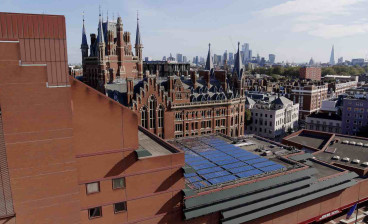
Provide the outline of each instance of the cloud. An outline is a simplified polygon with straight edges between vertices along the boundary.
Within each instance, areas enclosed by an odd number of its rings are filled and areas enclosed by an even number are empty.
[[[344,37],[349,36],[366,33],[368,32],[368,23],[360,24],[343,25],[341,24],[325,24],[321,23],[315,24],[305,23],[307,24],[297,24],[297,25],[293,27],[292,31],[297,32],[305,32],[309,34],[310,35],[320,37],[327,39]]]
[[[358,3],[366,1],[367,0],[293,0],[268,8],[264,9],[258,12],[262,15],[267,17],[289,15],[295,14],[306,15],[304,14],[311,15],[321,15],[326,16],[326,14],[339,15],[345,15],[350,14],[351,6],[352,6]]]
[[[358,19],[351,21],[349,16],[353,16],[356,11],[360,9],[358,3],[367,2],[368,0],[290,0],[284,3],[258,11],[257,13],[265,18],[287,16],[292,16],[290,20],[291,24],[291,32],[304,32],[310,35],[327,39],[333,38],[337,38],[354,35],[366,33],[368,32],[368,24],[366,20]],[[344,21],[340,19],[344,17]]]

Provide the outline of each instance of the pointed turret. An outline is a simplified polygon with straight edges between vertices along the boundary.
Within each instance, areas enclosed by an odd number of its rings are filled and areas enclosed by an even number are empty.
[[[89,49],[87,41],[86,33],[85,29],[85,25],[84,12],[83,14],[83,20],[82,37],[81,49],[82,55],[82,64],[83,62],[85,57],[88,57],[88,49]]]
[[[103,27],[102,22],[103,24],[101,14],[99,15],[99,19],[98,34],[98,38],[97,36],[98,40],[98,43],[104,43],[104,38]]]
[[[242,75],[243,71],[243,67],[240,51],[240,42],[238,42],[238,49],[236,54],[236,58],[235,58],[233,74],[237,76],[240,79]]]
[[[143,57],[142,52],[143,46],[141,42],[141,39],[139,26],[139,22],[138,11],[137,14],[137,27],[136,34],[135,51],[136,55],[138,58],[137,68],[138,72],[138,77],[141,78],[143,77]]]
[[[137,14],[137,23],[136,34],[136,38],[135,45],[141,45],[141,39],[139,27],[139,18]]]
[[[205,67],[205,70],[209,70],[211,74],[212,75],[214,68],[211,51],[211,45],[209,42],[209,48],[208,52],[207,59]]]

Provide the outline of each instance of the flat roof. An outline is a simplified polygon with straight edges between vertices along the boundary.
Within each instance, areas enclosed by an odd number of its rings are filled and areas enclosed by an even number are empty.
[[[217,186],[230,185],[239,180],[247,180],[261,177],[296,168],[294,163],[293,165],[279,159],[274,155],[264,154],[265,147],[273,144],[253,137],[245,138],[233,144],[232,140],[216,135],[206,135],[208,136],[192,137],[173,140],[170,142],[185,152],[185,163],[193,168],[195,171],[194,173],[184,174],[186,179],[187,185],[194,190],[207,190]],[[285,153],[285,148],[277,147]],[[263,154],[268,156],[260,156]],[[276,147],[271,147],[275,149]]]
[[[310,134],[304,134],[303,132],[299,135],[293,136],[287,139],[287,140],[295,142],[300,144],[318,149],[322,149],[325,144],[328,140],[329,139],[325,136],[321,136]]]
[[[332,162],[337,164],[341,164],[346,166],[350,166],[362,169],[367,168],[362,166],[362,162],[368,162],[368,140],[358,139],[359,138],[350,137],[336,136],[335,139],[337,138],[341,140],[337,143],[333,143],[335,144],[328,146],[328,150],[324,151],[320,153],[316,154],[316,157],[320,159],[330,163]],[[351,158],[348,163],[341,160],[345,157]],[[357,143],[354,145],[348,144],[344,144],[343,141],[349,141],[349,143],[353,142]],[[356,164],[351,162],[356,159],[360,160],[360,163]],[[338,156],[341,158],[338,160],[333,160],[332,157],[334,156]],[[365,143],[367,146],[364,146]],[[360,145],[360,143],[364,145]]]
[[[327,135],[323,132],[313,131],[306,130],[302,130],[298,135],[290,137],[286,137],[284,140],[297,143],[307,147],[313,147],[319,149],[319,151],[313,152],[313,154],[318,160],[324,161],[328,163],[340,164],[344,166],[348,166],[357,168],[362,169],[366,169],[367,167],[362,166],[362,162],[368,162],[368,139],[354,136],[342,135],[336,134],[327,147],[322,152],[321,149],[326,146],[327,142],[332,135]],[[309,149],[302,148],[303,151],[311,153]],[[342,161],[345,157],[349,158],[349,161]],[[352,163],[356,159],[361,161],[358,163]]]
[[[172,152],[168,149],[160,144],[149,136],[139,130],[138,133],[139,148],[142,149],[146,150],[152,155],[147,157],[150,157],[159,156],[172,154],[174,152]]]

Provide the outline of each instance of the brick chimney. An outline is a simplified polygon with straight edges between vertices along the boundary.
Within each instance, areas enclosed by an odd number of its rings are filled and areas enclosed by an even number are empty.
[[[196,84],[197,78],[195,71],[190,71],[190,75],[194,90],[196,88]]]
[[[220,71],[216,71],[215,70],[214,75],[217,81],[218,80],[220,82],[222,87],[225,92],[227,91],[227,87],[226,82],[227,84],[226,80],[227,82],[227,72],[226,70],[222,70]]]
[[[203,78],[206,83],[207,88],[211,87],[210,86],[210,71],[208,70],[204,70],[206,71],[200,71],[199,74],[200,77],[204,77]]]

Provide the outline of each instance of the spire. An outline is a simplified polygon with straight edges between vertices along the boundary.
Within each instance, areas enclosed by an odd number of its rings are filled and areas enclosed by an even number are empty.
[[[101,10],[100,8],[99,19],[99,24],[98,31],[98,35],[97,40],[98,38],[98,43],[104,43],[104,37],[102,23]]]
[[[83,14],[83,21],[82,36],[82,44],[80,45],[85,46],[89,47],[88,46],[86,34],[85,28],[85,24],[84,11]]]
[[[207,59],[205,67],[205,70],[209,70],[211,72],[212,69],[213,71],[214,67],[211,54],[211,45],[209,42],[209,48],[208,52]]]
[[[242,71],[243,71],[242,69],[243,67],[241,58],[240,49],[239,50],[240,46],[240,42],[238,42],[238,48],[234,64],[234,68],[233,73],[235,73],[236,74],[238,78],[242,76]]]
[[[139,19],[138,10],[137,12],[137,23],[136,36],[136,40],[135,45],[141,45],[141,40],[139,28]]]

